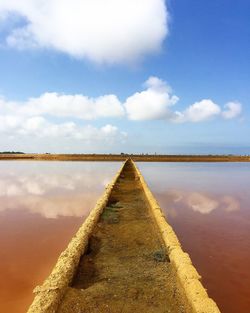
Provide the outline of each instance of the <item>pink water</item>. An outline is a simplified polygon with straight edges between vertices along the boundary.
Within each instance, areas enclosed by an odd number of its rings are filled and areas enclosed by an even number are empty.
[[[58,162],[17,162],[13,161],[9,162],[1,161],[0,166],[0,278],[0,312],[17,313],[26,312],[28,306],[33,298],[32,290],[48,276],[59,255],[66,247],[69,241],[94,206],[98,198],[103,192],[106,185],[112,178],[120,166],[120,163]]]
[[[185,251],[189,253],[194,264],[202,276],[202,282],[208,290],[209,295],[215,300],[223,313],[250,313],[250,307],[250,189],[250,163],[170,163],[139,163],[139,167],[144,175],[147,182],[167,216],[169,222],[173,227],[179,238]]]
[[[120,163],[79,162],[52,162],[0,161],[0,308],[0,312],[17,313],[25,312],[33,298],[32,290],[48,276],[57,259],[102,193],[106,184],[110,181],[120,166]],[[150,187],[159,201],[184,248],[189,254],[202,277],[209,294],[218,304],[223,313],[250,313],[250,191],[250,163],[236,163],[137,163]]]

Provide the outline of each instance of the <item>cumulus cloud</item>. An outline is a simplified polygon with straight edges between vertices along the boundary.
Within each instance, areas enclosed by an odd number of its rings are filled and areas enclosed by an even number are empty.
[[[221,112],[221,108],[211,100],[209,99],[205,99],[191,105],[185,110],[182,112],[175,112],[174,121],[179,122],[199,122],[207,120],[219,115]]]
[[[137,92],[131,96],[127,98],[124,104],[127,114],[129,119],[134,120],[146,120],[171,118],[173,114],[170,110],[169,107],[173,106],[178,100],[177,96],[171,94],[171,88],[163,81],[156,77],[150,77],[144,84],[147,89],[141,92]]]
[[[73,117],[82,119],[87,120],[91,120],[99,118],[112,117],[118,117],[124,114],[123,108],[116,95],[106,95],[95,98],[90,98],[86,96],[80,95],[61,95],[57,93],[46,93],[37,98],[32,98],[28,101],[24,107],[20,107],[19,114],[33,115],[37,115],[48,114],[59,117]]]
[[[108,118],[120,117],[125,113],[122,105],[115,95],[106,95],[95,98],[91,98],[81,95],[60,95],[56,93],[46,93],[37,98],[31,98],[24,102],[17,102],[7,101],[2,98],[0,100],[0,133],[14,137],[20,137],[55,138],[65,138],[83,141],[87,143],[99,142],[105,142],[112,145],[115,141],[122,142],[126,139],[127,133],[120,131],[115,125],[107,124],[101,127],[96,127],[88,124],[83,126],[82,120],[91,120],[101,118]]]
[[[242,107],[240,103],[238,102],[230,102],[225,105],[225,109],[222,113],[223,118],[228,119],[232,119],[239,116],[240,115],[242,111]]]
[[[27,136],[41,138],[45,137],[50,138],[69,138],[83,141],[88,142],[105,142],[111,144],[117,140],[121,142],[121,141],[125,140],[127,133],[119,131],[119,129],[115,126],[108,124],[102,127],[98,128],[91,125],[86,125],[82,126],[77,124],[73,122],[57,123],[50,122],[43,117],[39,116],[35,116],[33,117],[21,119],[16,123],[14,128],[8,122],[8,120],[1,124],[0,130],[2,133],[9,134],[16,136]],[[0,122],[5,120],[0,117]]]
[[[115,126],[109,123],[103,126],[98,128],[88,124],[84,126],[83,121],[91,121],[99,119],[116,118],[126,117],[130,120],[136,121],[153,120],[163,120],[174,123],[183,123],[187,122],[196,123],[206,121],[218,117],[224,118],[225,120],[236,118],[241,114],[242,109],[240,102],[228,102],[223,109],[211,99],[204,99],[188,106],[181,111],[175,109],[179,99],[173,92],[170,86],[164,81],[157,77],[150,76],[143,85],[145,89],[135,93],[130,96],[123,102],[114,94],[103,95],[95,98],[80,94],[73,95],[67,94],[59,94],[55,92],[45,93],[38,97],[34,97],[22,102],[18,102],[10,101],[0,98],[0,132],[12,136],[29,136],[54,138],[58,137],[65,138],[79,139],[91,143],[92,141],[101,142],[105,140],[110,143],[117,141],[124,142],[127,134],[121,131]]]
[[[66,139],[82,142],[89,144],[100,143],[108,145],[112,145],[117,142],[124,143],[127,137],[127,133],[119,130],[115,125],[107,124],[99,128],[91,125],[86,125],[82,126],[73,122],[57,123],[50,122],[44,118],[38,116],[27,118],[23,118],[9,117],[5,118],[0,116],[0,131],[3,135],[18,139],[24,138],[30,138],[31,140],[35,140],[35,138],[47,138],[50,140]],[[11,122],[15,119],[15,123]]]
[[[22,103],[5,101],[4,99],[0,99],[0,113],[12,115],[14,114],[20,116],[32,116],[49,115],[57,117],[71,117],[86,120],[93,120],[98,118],[117,117],[124,115],[124,110],[122,105],[116,95],[105,95],[95,98],[91,98],[80,94],[74,95],[68,95],[60,94],[53,92],[55,93],[43,93],[40,97],[28,99],[26,102]]]
[[[71,0],[1,0],[0,5],[0,16],[5,20],[13,14],[18,15],[24,18],[23,23],[19,24],[12,28],[7,36],[6,41],[9,46],[16,47],[21,49],[34,48],[45,48],[54,49],[68,54],[77,58],[86,58],[98,63],[121,63],[132,62],[147,54],[158,52],[164,39],[168,33],[168,14],[166,4],[164,0],[136,0],[136,6],[134,0]]]
[[[226,119],[235,118],[241,114],[241,104],[237,102],[230,102],[225,105],[226,110],[223,111],[220,106],[210,99],[203,99],[192,104],[182,111],[178,111],[173,108],[178,102],[179,100],[178,96],[174,95],[170,86],[164,81],[157,77],[151,76],[144,84],[145,90],[136,93],[126,99],[124,106],[129,119],[138,121],[143,120],[164,120],[176,123],[193,122],[193,123],[206,121],[220,116]]]

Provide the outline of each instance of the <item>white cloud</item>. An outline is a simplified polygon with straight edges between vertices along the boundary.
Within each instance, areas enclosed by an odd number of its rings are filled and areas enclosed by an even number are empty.
[[[129,119],[134,120],[144,120],[165,119],[169,118],[173,115],[169,108],[173,105],[178,101],[178,97],[171,94],[171,88],[163,81],[156,77],[151,77],[143,84],[148,88],[141,92],[137,92],[133,95],[127,98],[124,105]]]
[[[157,77],[151,76],[144,84],[146,89],[140,92],[137,92],[126,99],[124,105],[127,115],[130,120],[164,120],[177,123],[192,122],[194,123],[201,122],[220,116],[227,119],[237,117],[241,112],[241,104],[237,102],[231,102],[225,105],[227,109],[226,111],[222,111],[221,107],[210,99],[204,99],[189,106],[182,111],[177,111],[173,110],[173,106],[180,100],[177,96],[173,94],[171,87],[164,81]]]
[[[65,138],[77,142],[83,142],[94,147],[95,143],[99,145],[104,143],[109,146],[115,143],[124,143],[127,136],[126,132],[120,131],[116,126],[109,124],[105,124],[101,127],[96,127],[92,125],[83,125],[81,120],[91,120],[101,118],[109,118],[124,116],[124,110],[122,105],[116,96],[112,95],[106,95],[95,98],[91,98],[81,95],[60,95],[56,93],[46,93],[37,98],[31,98],[24,102],[15,102],[7,101],[0,97],[0,131],[3,135],[14,138],[22,143],[24,138],[30,138],[31,140],[46,138],[51,142],[53,139],[62,145]]]
[[[82,118],[82,119],[89,120],[105,117],[114,117],[121,116],[124,114],[122,105],[118,99],[115,95],[106,95],[96,98],[91,98],[81,95],[60,95],[56,93],[46,93],[41,96],[37,98],[30,99],[24,109],[24,113],[33,115],[48,114],[55,116],[64,117],[62,116]]]
[[[1,112],[0,114],[0,131],[3,132],[7,130],[10,131],[16,128],[20,125],[21,121],[20,117],[13,115],[1,115]]]
[[[26,118],[19,118],[15,116],[8,116],[6,117],[0,116],[0,133],[5,136],[15,138],[16,141],[21,141],[25,138],[30,138],[30,143],[37,139],[47,138],[50,141],[56,140],[56,144],[60,144],[63,145],[63,140],[67,139],[85,143],[90,145],[99,144],[112,145],[116,143],[122,143],[126,142],[127,132],[121,131],[115,126],[108,124],[98,128],[91,125],[84,125],[82,126],[71,121],[62,123],[51,122],[41,116],[37,116]]]
[[[130,96],[122,103],[115,94],[105,95],[93,98],[80,94],[73,95],[59,94],[55,92],[45,93],[36,98],[31,98],[26,101],[20,102],[8,101],[0,97],[0,132],[11,137],[19,137],[24,136],[44,138],[65,138],[77,140],[82,140],[90,144],[96,142],[106,141],[108,143],[120,142],[123,143],[127,135],[125,132],[121,131],[115,126],[106,123],[101,127],[95,127],[91,125],[83,125],[82,122],[104,118],[115,118],[126,117],[130,120],[138,121],[147,120],[163,120],[176,123],[190,122],[195,123],[205,121],[217,117],[222,117],[225,119],[230,119],[238,117],[241,113],[241,104],[237,102],[230,102],[225,105],[226,110],[223,111],[220,106],[209,99],[202,100],[191,105],[182,111],[173,110],[179,99],[173,92],[170,86],[164,81],[157,77],[151,76],[144,84],[145,90],[137,92]]]
[[[204,99],[199,102],[197,102],[191,105],[185,110],[182,112],[175,112],[175,116],[174,121],[179,122],[199,122],[207,120],[219,115],[221,112],[221,108],[211,100],[209,99]]]
[[[21,26],[19,25],[12,29],[6,39],[8,45],[22,49],[39,47],[53,49],[66,53],[74,57],[81,58],[86,58],[98,63],[123,63],[132,62],[145,55],[159,51],[163,41],[168,33],[168,14],[166,4],[164,0],[137,0],[135,5],[134,0],[49,0],[1,0],[0,5],[0,16],[5,19],[12,14],[17,14],[25,18],[25,23]]]
[[[53,92],[55,93],[43,93],[40,97],[28,99],[26,102],[10,102],[0,98],[0,114],[9,115],[9,116],[18,115],[19,117],[24,116],[32,116],[49,115],[57,117],[69,117],[87,120],[92,120],[100,118],[108,118],[123,116],[124,112],[123,106],[115,95],[105,95],[95,98],[91,98],[80,94],[74,95],[66,95],[60,94]],[[8,122],[9,124],[11,121],[11,117]],[[12,120],[13,124],[14,120]]]
[[[15,136],[22,135],[41,138],[47,137],[48,138],[68,138],[75,139],[88,142],[99,142],[114,143],[115,140],[121,141],[126,138],[126,132],[120,132],[117,127],[109,124],[99,128],[89,125],[81,126],[73,122],[57,123],[59,124],[50,122],[44,118],[39,116],[26,119],[25,119],[13,130],[12,128],[12,134],[17,135]]]
[[[37,115],[48,114],[53,116],[62,117],[72,117],[87,120],[91,120],[99,118],[111,117],[115,117],[122,116],[124,113],[123,107],[118,99],[115,95],[106,95],[95,98],[90,98],[86,96],[80,95],[61,95],[57,93],[45,93],[37,98],[33,98],[29,99],[25,106],[20,108],[20,114],[33,115]]]
[[[109,118],[124,116],[124,110],[122,105],[116,96],[112,95],[106,95],[95,98],[91,98],[81,95],[60,95],[56,93],[46,93],[37,98],[31,98],[24,102],[15,102],[7,101],[2,98],[0,100],[0,132],[12,136],[28,136],[56,138],[70,138],[82,140],[87,142],[96,141],[94,142],[107,141],[112,144],[115,140],[122,141],[126,138],[126,132],[120,132],[116,126],[107,124],[99,128],[89,125],[81,125],[79,120],[91,120],[101,118]],[[55,117],[60,118],[67,121],[55,121]]]
[[[236,117],[240,116],[240,115],[242,111],[242,107],[240,103],[238,102],[230,102],[225,105],[225,109],[222,113],[223,118],[228,119],[232,119]]]

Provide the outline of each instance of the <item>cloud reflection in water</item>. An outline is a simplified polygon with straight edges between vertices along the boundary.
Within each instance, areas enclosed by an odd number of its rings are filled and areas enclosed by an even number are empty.
[[[25,210],[30,212],[39,214],[46,218],[55,218],[62,216],[80,217],[88,214],[95,204],[96,201],[112,178],[120,164],[113,164],[109,163],[103,164],[97,163],[91,166],[88,162],[68,165],[60,163],[59,168],[55,163],[46,168],[44,165],[36,167],[23,163],[18,164],[26,171],[21,170],[16,166],[17,170],[1,171],[0,178],[0,211],[13,210]]]
[[[167,214],[172,214],[176,216],[182,209],[207,215],[216,212],[229,212],[238,211],[242,208],[242,203],[248,199],[248,188],[249,182],[248,165],[244,164],[232,164],[234,165],[211,163],[157,163],[151,164],[143,163],[138,165],[144,175],[151,189],[159,201],[163,209],[166,209]],[[235,179],[232,181],[232,176]]]
[[[168,190],[164,195],[168,200],[168,206],[175,208],[180,206],[188,208],[196,212],[203,214],[208,214],[217,209],[220,209],[226,212],[236,211],[240,209],[240,202],[235,198],[231,196],[227,195],[221,195],[216,197],[215,195],[209,195],[205,193],[197,192],[193,192],[181,190]]]

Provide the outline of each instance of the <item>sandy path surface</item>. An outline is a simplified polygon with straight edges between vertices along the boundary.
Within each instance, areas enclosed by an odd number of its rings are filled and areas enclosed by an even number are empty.
[[[174,271],[168,257],[157,226],[152,218],[148,202],[145,197],[140,183],[135,176],[131,163],[127,163],[119,179],[112,192],[108,203],[99,220],[91,237],[87,251],[81,259],[75,276],[71,285],[68,289],[58,310],[59,313],[102,312],[108,313],[144,312],[180,313],[188,311],[179,294]]]

